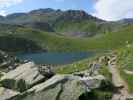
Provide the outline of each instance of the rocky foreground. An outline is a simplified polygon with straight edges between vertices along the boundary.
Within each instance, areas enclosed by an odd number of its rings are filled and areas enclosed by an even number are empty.
[[[91,90],[99,87],[101,83],[102,80],[105,80],[104,76],[100,75],[96,75],[92,77],[91,76],[90,77],[88,72],[85,72],[81,74],[80,72],[78,73],[68,75],[64,75],[56,74],[52,71],[50,67],[45,65],[37,65],[33,62],[24,62],[20,61],[12,56],[10,56],[5,53],[1,51],[0,54],[1,60],[0,67],[1,71],[0,88],[0,100],[77,100],[81,97],[80,96],[87,92],[91,91]]]
[[[83,72],[78,72],[71,74],[58,74],[54,73],[51,66],[45,65],[38,65],[33,62],[26,61],[26,62],[18,60],[18,59],[14,57],[9,55],[2,51],[0,51],[0,71],[1,69],[0,76],[0,100],[89,100],[87,99],[96,100],[101,100],[103,99],[95,99],[93,98],[99,94],[95,95],[91,92],[98,88],[102,89],[102,95],[109,91],[107,90],[112,86],[108,86],[112,84],[113,84],[112,91],[112,95],[105,95],[104,100],[127,100],[127,98],[133,100],[133,99],[128,96],[125,94],[121,93],[121,91],[127,92],[125,89],[124,91],[125,85],[120,82],[117,81],[114,76],[117,75],[118,77],[118,73],[112,73],[115,72],[111,70],[112,68],[116,71],[114,67],[116,62],[116,56],[111,57],[113,58],[107,57],[102,56],[104,57],[99,58],[99,63],[94,62],[90,64],[88,70],[82,71]],[[109,66],[109,69],[112,74],[112,81],[109,85],[109,80],[104,76],[98,72],[100,68],[103,61]],[[94,96],[92,99],[92,95]],[[120,97],[124,96],[124,98]],[[91,95],[88,94],[90,93]]]

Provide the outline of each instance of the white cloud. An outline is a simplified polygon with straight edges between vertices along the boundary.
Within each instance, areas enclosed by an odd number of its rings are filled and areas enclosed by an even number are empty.
[[[0,15],[4,16],[8,15],[7,14],[5,10],[0,10]]]
[[[6,9],[11,6],[15,5],[22,2],[24,0],[0,0],[0,15],[6,16],[4,15],[8,14],[6,13]]]
[[[124,18],[133,17],[133,0],[97,0],[96,4],[94,6],[95,12],[92,14],[100,18],[107,20],[118,20]]]
[[[0,0],[0,8],[5,8],[19,3],[23,1],[21,0]]]

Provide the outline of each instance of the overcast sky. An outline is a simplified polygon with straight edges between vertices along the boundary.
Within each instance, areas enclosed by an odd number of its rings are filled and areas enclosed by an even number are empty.
[[[50,8],[66,10],[69,9],[79,9],[84,10],[90,14],[91,14],[102,19],[107,20],[118,20],[124,18],[133,18],[133,0],[0,0],[0,15],[4,15],[4,16],[11,13],[18,12],[26,12],[34,9],[43,8]]]

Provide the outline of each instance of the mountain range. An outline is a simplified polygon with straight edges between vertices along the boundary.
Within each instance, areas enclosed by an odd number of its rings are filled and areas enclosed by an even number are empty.
[[[69,10],[65,11],[59,10],[60,9],[56,10],[49,8],[45,8],[47,9],[41,9],[35,10],[25,13],[16,13],[5,16],[0,16],[0,36],[5,38],[2,40],[0,40],[0,43],[3,43],[4,40],[4,45],[0,45],[0,49],[3,49],[8,51],[8,47],[12,47],[11,52],[14,51],[35,51],[32,49],[28,49],[31,48],[36,48],[49,51],[62,51],[81,50],[87,50],[93,47],[91,43],[91,46],[85,45],[87,43],[93,39],[102,37],[104,35],[111,33],[115,33],[122,30],[124,28],[132,25],[133,21],[133,19],[125,19],[118,21],[114,22],[110,22],[102,20],[91,15],[90,15],[84,11],[80,10]],[[24,45],[29,44],[26,48],[22,46],[22,44]],[[8,37],[12,37],[16,39],[10,39],[8,41]],[[20,48],[21,46],[21,50],[16,48]],[[19,42],[21,43],[19,46]],[[14,42],[10,42],[13,41],[14,40]]]

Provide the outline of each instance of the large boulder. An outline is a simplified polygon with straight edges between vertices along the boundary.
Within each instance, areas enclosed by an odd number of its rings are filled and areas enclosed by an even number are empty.
[[[83,93],[88,92],[92,89],[98,88],[100,85],[102,79],[103,81],[104,77],[100,76],[84,78],[78,77],[80,76],[66,75],[56,75],[54,76],[48,80],[42,83],[35,86],[28,90],[21,96],[19,96],[19,99],[23,97],[23,100],[78,100],[78,99]]]
[[[15,97],[19,95],[19,92],[18,92],[8,89],[1,87],[0,88],[0,100],[8,100]]]
[[[26,81],[25,82],[28,86],[32,86],[38,83],[43,81],[44,80],[48,78],[46,77],[49,77],[53,75],[52,71],[51,71],[47,69],[45,74],[45,69],[43,72],[44,74],[40,73],[40,69],[39,69],[40,67],[34,63],[33,62],[29,62],[24,64],[23,64],[19,66],[15,69],[7,73],[2,77],[1,78],[1,82],[5,80],[10,79],[17,81],[22,80]],[[44,67],[46,67],[45,65]],[[9,82],[10,84],[10,81]]]

